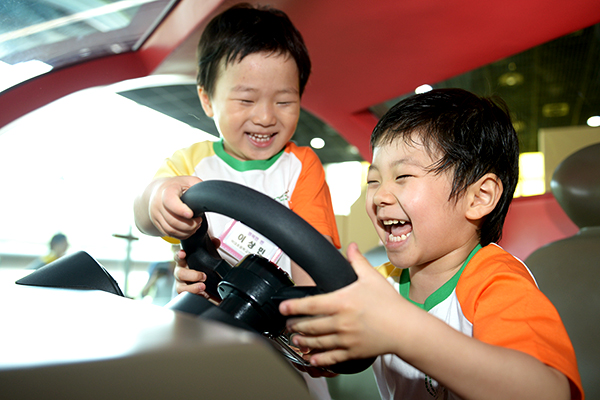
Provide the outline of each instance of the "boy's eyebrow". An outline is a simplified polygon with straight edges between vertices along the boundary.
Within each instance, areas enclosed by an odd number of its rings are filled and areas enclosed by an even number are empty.
[[[284,93],[299,94],[299,90],[293,87],[289,87],[289,88],[282,89],[277,92],[279,93]]]
[[[393,168],[398,166],[399,165],[410,165],[424,169],[425,169],[421,164],[414,160],[414,158],[410,157],[403,157],[405,158],[396,159],[389,163],[388,169],[389,168]],[[372,171],[379,171],[379,168],[374,164],[370,164],[368,168],[368,173]]]
[[[243,85],[236,85],[230,90],[233,92],[258,92],[259,90],[260,89],[254,87]],[[288,87],[290,88],[285,88],[277,91],[277,93],[284,93],[299,94],[299,90],[293,87]]]
[[[248,86],[240,85],[236,85],[230,90],[233,92],[254,92],[258,91],[258,89]]]
[[[403,158],[397,159],[392,162],[391,165],[393,167],[398,166],[396,165],[406,164],[418,166],[419,164],[411,157],[405,157]]]

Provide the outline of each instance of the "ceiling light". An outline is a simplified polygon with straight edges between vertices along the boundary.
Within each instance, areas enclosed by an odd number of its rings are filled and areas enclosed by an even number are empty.
[[[320,149],[324,147],[325,146],[325,142],[322,138],[316,137],[312,139],[311,138],[310,144],[312,148],[316,149]]]
[[[515,120],[513,122],[513,127],[517,133],[525,131],[526,125],[525,121]]]
[[[550,118],[559,117],[563,117],[568,115],[570,110],[569,104],[565,102],[561,102],[557,103],[552,103],[544,104],[542,108],[542,116]]]
[[[523,83],[524,81],[524,77],[522,74],[515,72],[510,72],[502,74],[498,79],[498,82],[500,86],[510,86],[508,87],[519,85]]]
[[[415,89],[415,93],[418,94],[424,93],[432,90],[433,89],[432,86],[431,86],[427,84],[423,84]]]
[[[593,116],[589,118],[588,117],[587,124],[588,126],[593,127],[599,127],[600,125],[600,116]]]

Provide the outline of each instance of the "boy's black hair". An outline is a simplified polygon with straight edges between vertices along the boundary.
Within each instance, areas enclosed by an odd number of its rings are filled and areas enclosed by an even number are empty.
[[[302,95],[311,71],[311,63],[306,46],[301,35],[284,12],[276,9],[264,7],[255,7],[248,3],[242,3],[234,6],[213,18],[206,27],[200,39],[197,50],[198,64],[197,85],[203,87],[210,97],[214,94],[216,80],[218,76],[220,65],[224,60],[225,66],[231,63],[240,61],[245,57],[253,53],[264,52],[292,56],[298,66],[300,95]]]
[[[453,174],[453,186],[450,198],[456,199],[466,192],[467,188],[488,173],[493,173],[501,180],[503,187],[502,195],[494,210],[485,218],[479,233],[481,245],[486,245],[501,238],[503,224],[518,181],[519,144],[517,135],[513,127],[506,104],[499,98],[483,98],[461,89],[438,89],[415,95],[402,100],[394,106],[383,116],[374,129],[371,138],[371,148],[401,140],[413,144],[413,133],[416,133],[431,156],[437,156],[441,154],[441,158],[431,166],[431,171],[438,173],[450,170]]]

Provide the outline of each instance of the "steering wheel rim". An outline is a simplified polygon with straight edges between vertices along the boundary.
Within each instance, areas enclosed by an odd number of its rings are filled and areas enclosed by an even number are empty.
[[[303,219],[285,206],[262,193],[248,187],[233,182],[218,180],[201,181],[187,190],[180,199],[194,212],[195,218],[205,212],[214,212],[228,216],[239,221],[266,236],[312,277],[318,288],[325,292],[337,290],[356,281],[357,277],[350,264],[336,248],[321,234]]]

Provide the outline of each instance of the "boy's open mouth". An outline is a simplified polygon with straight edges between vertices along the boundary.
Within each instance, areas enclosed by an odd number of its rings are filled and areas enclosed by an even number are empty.
[[[249,132],[245,132],[250,138],[253,142],[260,144],[269,142],[277,133],[267,134],[261,134]]]
[[[388,242],[400,242],[405,240],[411,235],[412,231],[412,226],[408,221],[391,219],[389,220],[382,220],[382,223],[386,232],[388,233]]]

